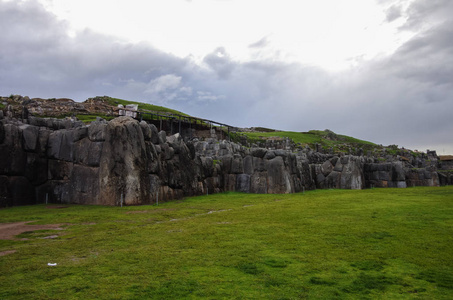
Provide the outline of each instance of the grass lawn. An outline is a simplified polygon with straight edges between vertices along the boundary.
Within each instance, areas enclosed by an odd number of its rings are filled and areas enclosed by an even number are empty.
[[[69,205],[65,208],[52,209],[44,205],[0,209],[0,223],[36,221],[28,224],[63,224],[64,230],[29,231],[18,235],[15,240],[0,240],[0,252],[17,251],[0,257],[0,299],[305,299],[453,299],[453,187],[424,188],[352,190],[320,190],[288,195],[265,195],[230,193],[196,197],[152,206],[112,207]],[[44,238],[53,235],[58,238]]]

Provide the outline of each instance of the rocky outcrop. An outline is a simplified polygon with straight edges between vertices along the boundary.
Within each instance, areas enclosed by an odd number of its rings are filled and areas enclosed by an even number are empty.
[[[442,184],[451,184],[451,178],[440,174],[433,164],[434,156],[427,159],[418,157],[411,160],[398,157],[382,161],[370,156],[324,154],[307,148],[294,148],[288,143],[274,143],[268,148],[257,145],[250,148],[231,142],[209,138],[202,140],[194,139],[186,140],[179,134],[169,136],[163,131],[159,132],[155,126],[126,117],[119,117],[109,122],[99,119],[88,126],[76,120],[41,119],[30,116],[22,122],[8,117],[0,118],[0,205],[4,206],[50,202],[113,205],[129,205],[148,204],[189,196],[230,191],[239,191],[249,193],[291,193],[318,188],[357,189],[376,187],[406,187],[422,185],[435,186]]]
[[[20,95],[12,95],[8,97],[0,97],[0,103],[1,103],[7,106],[7,116],[16,118],[27,119],[29,114],[37,116],[57,117],[74,115],[79,114],[100,114],[108,116],[118,115],[117,109],[111,106],[106,100],[109,97],[100,97],[90,98],[83,102],[76,102],[72,99],[62,98],[57,99],[53,98],[52,99],[30,98],[27,96],[24,97]]]

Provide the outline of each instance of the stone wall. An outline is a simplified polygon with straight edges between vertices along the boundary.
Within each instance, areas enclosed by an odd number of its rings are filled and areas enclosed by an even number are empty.
[[[359,189],[377,187],[437,186],[441,184],[451,184],[450,177],[446,179],[437,173],[436,168],[422,160],[408,162],[396,158],[392,161],[379,162],[376,158],[364,156],[322,154],[308,148],[300,149],[291,148],[289,142],[283,141],[285,146],[268,145],[270,149],[262,147],[245,147],[238,144],[214,138],[184,140],[179,133],[168,137],[164,131],[159,132],[155,126],[126,117],[119,117],[109,122],[100,119],[87,126],[78,121],[71,120],[43,119],[30,117],[23,122],[9,118],[0,119],[0,206],[7,206],[50,202],[111,205],[120,205],[121,201],[126,205],[150,204],[189,196],[231,191],[238,191],[250,193],[290,193],[319,188]]]

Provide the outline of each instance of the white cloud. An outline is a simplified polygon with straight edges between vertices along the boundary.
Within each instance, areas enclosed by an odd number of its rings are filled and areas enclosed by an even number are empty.
[[[210,92],[206,91],[197,91],[197,100],[201,101],[202,102],[216,102],[214,101],[222,100],[226,98],[224,95],[216,95]]]
[[[193,94],[193,90],[192,87],[189,87],[185,86],[183,87],[182,87],[178,90],[180,91],[182,95],[189,96],[191,96]]]
[[[181,82],[182,77],[181,76],[177,76],[173,74],[167,74],[154,79],[152,79],[147,85],[147,89],[143,92],[151,94],[158,94],[167,92],[172,91],[178,88]]]
[[[281,0],[242,0],[221,1],[203,0],[191,1],[175,0],[171,1],[117,0],[114,6],[109,0],[40,0],[50,10],[63,19],[68,20],[72,30],[81,30],[89,28],[97,32],[113,36],[124,41],[134,42],[145,41],[166,52],[182,57],[192,55],[199,61],[214,49],[225,46],[233,60],[244,62],[257,55],[250,52],[250,45],[259,46],[267,45],[273,48],[271,52],[287,62],[294,61],[337,70],[348,66],[348,58],[362,55],[372,56],[380,53],[392,51],[400,44],[396,36],[399,32],[390,32],[399,24],[383,24],[384,20],[390,16],[373,0],[353,0],[345,1],[329,0],[307,1]],[[396,10],[390,15],[394,18]]]

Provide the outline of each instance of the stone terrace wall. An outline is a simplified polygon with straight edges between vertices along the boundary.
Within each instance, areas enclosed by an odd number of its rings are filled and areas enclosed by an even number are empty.
[[[120,117],[110,121],[99,120],[87,126],[80,122],[71,120],[43,119],[31,117],[23,121],[0,117],[0,206],[45,203],[46,199],[54,203],[67,203],[119,205],[122,198],[125,205],[150,204],[189,196],[231,191],[254,193],[290,193],[319,188],[359,189],[373,187],[437,186],[441,184],[451,184],[451,177],[441,177],[433,166],[422,161],[417,161],[417,168],[408,162],[398,160],[382,162],[372,157],[346,155],[338,156],[320,153],[307,148],[301,150],[269,149],[258,147],[247,148],[235,143],[210,138],[203,140],[194,139],[185,142],[179,134],[169,136],[163,131],[159,132],[155,126],[126,117]]]

